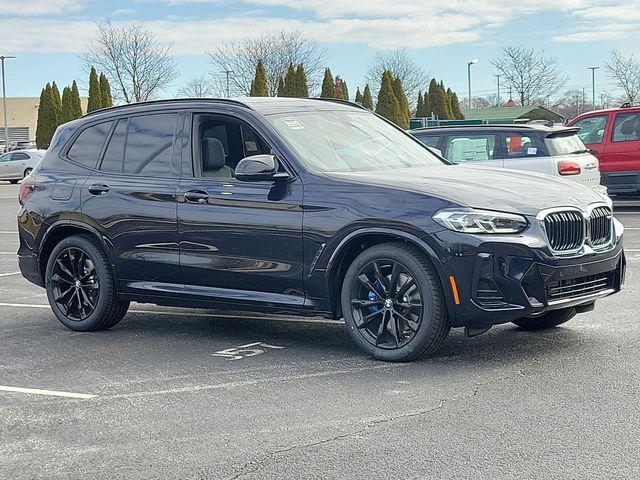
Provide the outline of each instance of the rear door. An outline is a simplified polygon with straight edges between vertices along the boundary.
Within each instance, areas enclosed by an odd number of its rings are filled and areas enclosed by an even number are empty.
[[[455,133],[453,132],[448,134],[441,144],[444,157],[452,163],[478,163],[479,165],[491,167],[503,167],[503,162],[498,137],[495,133]]]
[[[180,290],[176,194],[180,170],[180,145],[175,139],[183,118],[182,112],[172,111],[119,118],[114,121],[97,169],[83,186],[83,215],[111,241],[117,261],[118,275],[123,291],[134,290]]]
[[[7,173],[15,178],[22,178],[24,172],[26,168],[30,168],[30,157],[28,153],[22,152],[15,152],[10,154],[11,158],[8,164],[9,169]]]
[[[605,154],[607,158],[607,171],[616,172],[629,171],[636,172],[640,172],[640,111],[630,112],[621,112],[623,111],[614,114],[613,125],[610,140],[605,147]]]

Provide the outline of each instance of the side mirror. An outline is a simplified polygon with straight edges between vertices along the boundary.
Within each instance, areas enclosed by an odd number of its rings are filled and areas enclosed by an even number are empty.
[[[283,179],[288,179],[289,175],[285,173],[278,173],[278,163],[274,155],[262,154],[243,158],[237,165],[235,169],[235,176],[238,180],[245,181],[265,181]]]

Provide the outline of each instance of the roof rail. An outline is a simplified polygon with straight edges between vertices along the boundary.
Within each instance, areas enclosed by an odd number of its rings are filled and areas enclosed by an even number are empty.
[[[86,113],[82,118],[96,114],[134,107],[142,105],[156,105],[180,103],[199,101],[202,101],[214,103],[226,103],[250,109],[249,105],[237,100],[217,98],[174,98],[172,99],[152,100],[148,101],[128,103],[111,107],[103,108]]]
[[[338,103],[346,105],[365,110],[367,110],[365,107],[360,104],[346,100],[341,99],[329,98],[313,97],[312,100],[326,101],[329,102]]]

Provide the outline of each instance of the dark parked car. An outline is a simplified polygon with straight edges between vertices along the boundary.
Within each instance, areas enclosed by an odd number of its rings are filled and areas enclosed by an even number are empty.
[[[46,289],[53,312],[64,325],[79,332],[110,328],[122,319],[132,301],[178,306],[228,308],[344,318],[351,336],[362,350],[382,360],[405,361],[436,350],[452,327],[465,327],[468,335],[478,334],[499,323],[513,322],[525,329],[552,328],[593,307],[595,300],[619,291],[623,283],[625,263],[622,244],[622,225],[615,220],[603,196],[574,182],[505,171],[499,177],[490,169],[450,164],[435,156],[416,139],[361,107],[334,101],[253,98],[242,100],[186,100],[143,103],[96,111],[59,128],[43,160],[22,185],[18,218],[20,236],[19,261],[24,277]]]

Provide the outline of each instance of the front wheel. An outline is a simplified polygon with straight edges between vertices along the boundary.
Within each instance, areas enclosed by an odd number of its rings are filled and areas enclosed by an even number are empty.
[[[118,323],[128,311],[129,302],[119,300],[115,291],[114,279],[106,255],[98,242],[88,235],[75,235],[63,239],[53,250],[48,260],[45,276],[45,284],[49,302],[54,313],[61,323],[72,330],[81,331],[95,331],[107,329]]]
[[[409,361],[433,352],[440,346],[450,329],[439,279],[431,264],[421,252],[402,244],[390,243],[374,246],[364,251],[352,263],[345,276],[342,289],[341,303],[345,321],[352,339],[366,353],[379,360],[400,362]]]
[[[514,321],[513,323],[525,330],[532,331],[549,329],[558,326],[571,320],[577,313],[574,308],[566,308],[564,309],[554,310],[542,315],[538,316],[524,317]]]

